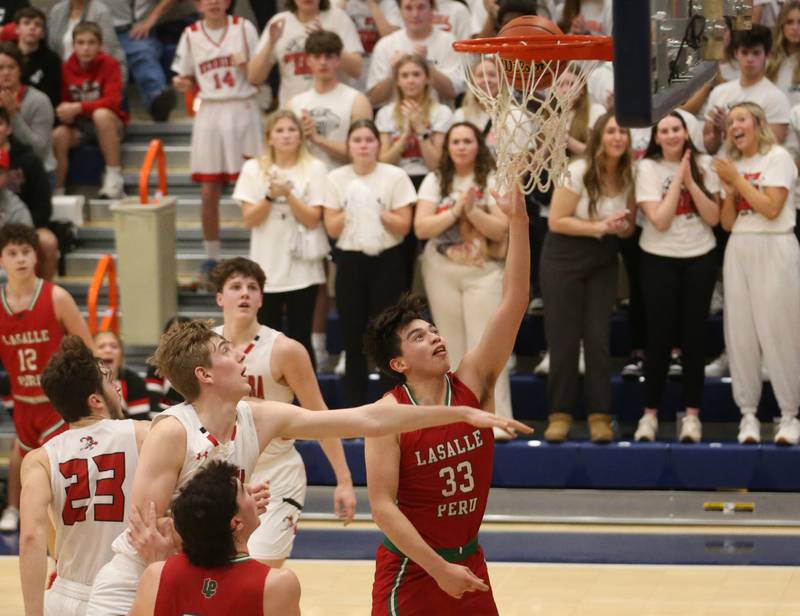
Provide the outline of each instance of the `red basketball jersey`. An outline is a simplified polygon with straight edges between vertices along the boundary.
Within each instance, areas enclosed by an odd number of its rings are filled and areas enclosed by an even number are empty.
[[[270,570],[268,566],[246,557],[238,557],[225,566],[214,568],[202,568],[191,564],[185,554],[181,553],[167,559],[162,570],[153,616],[181,616],[187,614],[195,616],[211,616],[225,614],[245,616],[263,616],[263,596],[265,581]]]
[[[7,302],[5,286],[0,291],[0,299],[2,303],[0,310],[0,360],[9,374],[11,391],[15,399],[19,397],[28,398],[27,402],[47,401],[40,384],[41,375],[53,354],[57,351],[64,332],[56,316],[53,301],[54,284],[38,278],[36,289],[30,304],[27,309],[14,313]]]
[[[463,422],[400,434],[401,457],[397,498],[399,508],[427,543],[434,548],[454,548],[466,544],[478,534],[486,506],[492,478],[494,439],[491,429],[480,429]],[[446,404],[480,408],[479,401],[473,392],[452,373],[448,373]],[[405,384],[390,391],[399,403],[415,404],[413,393]]]

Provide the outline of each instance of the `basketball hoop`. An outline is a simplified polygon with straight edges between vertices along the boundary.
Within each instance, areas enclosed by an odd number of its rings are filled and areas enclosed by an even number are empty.
[[[526,195],[537,188],[544,193],[553,185],[563,185],[568,159],[567,146],[572,115],[570,111],[590,74],[599,63],[613,59],[612,38],[602,36],[542,34],[527,36],[506,36],[458,41],[453,44],[455,51],[465,54],[467,80],[470,90],[491,119],[496,138],[497,176],[497,188],[503,193],[516,184]],[[474,68],[491,62],[498,71],[498,91],[492,94],[484,80],[477,78]],[[569,72],[573,78],[558,81],[564,72]]]

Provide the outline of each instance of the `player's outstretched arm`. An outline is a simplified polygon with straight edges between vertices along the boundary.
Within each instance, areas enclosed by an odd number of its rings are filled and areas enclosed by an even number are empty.
[[[77,305],[73,297],[62,287],[56,286],[53,290],[53,303],[56,316],[67,334],[79,336],[90,350],[96,351],[93,338],[90,333],[88,326],[83,318]]]
[[[260,445],[263,450],[274,437],[309,439],[319,439],[328,437],[352,438],[361,436],[372,437],[394,434],[452,423],[465,422],[480,428],[498,428],[506,430],[512,435],[516,432],[529,433],[533,430],[514,420],[497,417],[479,409],[463,406],[416,406],[386,403],[365,405],[361,407],[337,410],[325,413],[315,412],[288,404],[264,401],[252,401],[251,405]]]
[[[458,598],[466,591],[488,591],[488,586],[467,568],[446,561],[428,545],[416,529],[398,507],[396,502],[399,478],[399,469],[401,453],[399,443],[396,435],[365,439],[365,453],[368,491],[373,518],[376,524],[401,552],[431,575],[444,592]]]
[[[467,352],[457,370],[457,375],[474,391],[483,391],[488,383],[493,387],[494,382],[506,364],[512,352],[517,335],[529,301],[530,273],[530,249],[528,237],[529,225],[524,199],[518,188],[505,195],[494,194],[499,207],[509,218],[509,244],[505,267],[503,283],[503,296],[499,307],[487,325],[477,346]]]
[[[146,568],[139,582],[134,603],[128,616],[153,616],[155,608],[156,599],[158,592],[161,573],[165,563],[163,561],[153,563]]]
[[[44,612],[44,596],[47,574],[47,546],[48,530],[50,523],[47,512],[52,500],[47,455],[44,449],[40,448],[28,454],[23,460],[21,471],[22,488],[20,509],[21,519],[19,547],[21,583],[26,616],[42,616]]]

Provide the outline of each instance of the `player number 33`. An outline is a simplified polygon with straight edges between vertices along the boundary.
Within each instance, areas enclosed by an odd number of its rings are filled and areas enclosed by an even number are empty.
[[[458,490],[463,493],[468,493],[472,491],[475,485],[472,473],[472,467],[470,461],[463,461],[455,467],[444,467],[439,472],[439,477],[445,480],[445,487],[442,491],[442,496],[448,498],[454,496]]]

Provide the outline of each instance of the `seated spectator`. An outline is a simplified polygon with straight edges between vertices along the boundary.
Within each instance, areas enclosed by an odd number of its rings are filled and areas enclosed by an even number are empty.
[[[418,188],[427,173],[438,168],[441,159],[445,135],[452,121],[452,111],[432,97],[430,67],[423,57],[409,54],[402,57],[394,64],[393,73],[396,90],[394,100],[380,109],[376,118],[376,124],[381,135],[380,162],[397,165],[404,170]]]
[[[115,29],[120,43],[125,53],[132,80],[137,86],[141,99],[155,122],[165,122],[176,105],[177,98],[168,74],[160,63],[164,48],[152,29],[174,0],[138,0],[134,2],[127,0],[104,0],[111,12]]]
[[[122,107],[122,92],[117,61],[102,51],[102,33],[98,25],[92,22],[82,22],[73,29],[73,43],[75,51],[62,68],[62,101],[56,110],[60,124],[53,132],[53,147],[57,162],[56,173],[56,192],[63,194],[69,163],[69,150],[85,143],[98,142],[106,164],[102,186],[98,195],[105,198],[116,199],[123,197],[124,180],[121,171],[120,141],[128,118]]]
[[[422,276],[433,319],[447,344],[449,360],[456,367],[468,349],[476,347],[489,321],[501,303],[505,254],[508,240],[508,218],[495,203],[493,196],[495,163],[478,128],[469,123],[456,123],[446,132],[444,152],[436,170],[427,174],[419,189],[414,225],[417,237],[427,241],[422,258]],[[499,374],[494,391],[494,412],[503,417],[512,417],[509,374],[507,368]]]
[[[550,442],[562,442],[568,438],[578,394],[578,360],[581,340],[585,351],[586,374],[584,379],[585,399],[591,440],[598,443],[609,443],[614,436],[611,424],[611,366],[609,348],[611,314],[616,297],[618,262],[618,238],[632,233],[635,206],[633,188],[633,157],[628,129],[620,127],[612,114],[604,114],[595,124],[584,156],[569,163],[567,184],[555,190],[550,206],[549,227],[541,258],[541,283],[544,301],[544,326],[550,353],[550,366],[547,387],[549,416],[544,438]]]
[[[20,9],[16,15],[18,39],[17,44],[23,56],[23,83],[33,86],[47,95],[54,109],[57,105],[60,97],[61,69],[61,60],[58,54],[48,48],[46,41],[46,21],[45,14],[39,10],[31,7]]]
[[[123,345],[119,335],[111,331],[106,331],[95,334],[94,340],[98,358],[102,361],[111,373],[113,379],[121,394],[122,408],[126,418],[146,420],[150,418],[150,405],[147,387],[141,375],[123,365]]]
[[[770,31],[764,26],[755,24],[751,30],[742,30],[735,33],[733,40],[733,50],[742,72],[738,80],[724,83],[714,88],[709,97],[704,129],[704,139],[707,152],[713,154],[720,148],[726,130],[728,109],[741,102],[755,102],[763,108],[777,142],[782,143],[786,137],[789,119],[789,102],[787,96],[776,86],[766,78],[766,59],[771,50],[772,40]]]
[[[356,80],[352,80],[351,84],[362,92],[366,92],[366,80],[374,47],[380,38],[388,35],[402,27],[403,23],[396,0],[338,0],[336,5],[347,13],[354,23],[364,50],[363,57],[363,68],[361,76]]]
[[[380,136],[372,120],[359,120],[350,127],[347,143],[352,163],[334,170],[328,174],[328,186],[323,215],[325,227],[330,236],[337,239],[336,264],[336,301],[342,325],[346,357],[345,386],[347,402],[358,406],[366,402],[367,365],[362,346],[363,334],[369,320],[395,302],[408,287],[402,242],[411,228],[413,203],[417,200],[413,185],[403,169],[379,162]]]
[[[723,197],[720,219],[723,228],[731,232],[724,257],[724,329],[734,400],[742,414],[738,437],[739,443],[759,443],[761,439],[757,410],[762,390],[762,362],[768,373],[781,413],[781,420],[774,440],[779,445],[796,445],[800,439],[800,422],[796,417],[800,403],[800,291],[800,247],[794,234],[795,216],[792,192],[798,175],[797,167],[788,152],[776,144],[765,113],[758,105],[746,102],[737,104],[729,110],[725,150],[728,160],[717,158],[711,164],[721,180]]]
[[[348,162],[346,139],[348,127],[354,122],[361,119],[372,119],[373,112],[368,99],[359,91],[338,81],[343,43],[336,33],[322,30],[310,33],[305,44],[306,61],[314,81],[309,89],[292,97],[286,105],[301,121],[305,138],[311,154],[323,162],[329,170]]]
[[[679,439],[686,442],[700,442],[702,433],[699,417],[705,379],[704,370],[705,334],[710,302],[717,276],[716,240],[712,229],[719,223],[718,178],[710,166],[710,157],[698,154],[689,136],[687,125],[681,114],[674,110],[658,122],[652,130],[651,140],[644,157],[638,164],[636,176],[636,201],[646,217],[641,235],[641,283],[644,293],[648,337],[645,367],[645,409],[635,434],[635,440],[655,441],[658,427],[657,412],[662,400],[673,344],[677,341],[682,352],[682,377],[686,415],[681,422]]]
[[[0,106],[4,106],[11,120],[11,125],[17,139],[31,147],[44,164],[47,171],[55,168],[52,152],[52,129],[54,121],[53,108],[47,96],[38,90],[22,84],[23,60],[22,54],[14,43],[4,42],[0,44]]]
[[[271,568],[249,557],[248,539],[260,524],[258,508],[254,497],[238,478],[239,470],[228,462],[214,461],[197,472],[183,487],[170,505],[175,528],[181,540],[181,552],[162,561],[151,563],[142,575],[130,614],[134,616],[151,616],[165,614],[211,613],[216,614],[273,614],[283,616],[299,616],[300,585],[295,574],[288,569]],[[207,584],[213,584],[214,592],[198,592]]]
[[[434,27],[433,19],[435,7],[434,0],[400,0],[400,10],[404,25],[402,29],[380,39],[375,46],[367,80],[368,96],[374,106],[380,106],[388,102],[394,93],[394,66],[401,57],[408,54],[415,54],[426,59],[430,68],[431,85],[442,102],[452,101],[464,88],[461,60],[451,46],[455,40],[453,36]]]
[[[788,96],[791,107],[800,103],[800,0],[794,0],[783,5],[774,32],[774,42],[770,56],[767,62],[766,76]]]
[[[152,417],[171,406],[182,403],[184,400],[183,396],[174,389],[168,379],[159,374],[155,367],[148,362],[145,381],[150,400],[150,416]],[[162,331],[164,333],[170,330],[174,325],[188,322],[192,319],[184,316],[177,315],[167,320]]]
[[[249,65],[248,76],[251,82],[256,84],[264,82],[273,66],[277,63],[280,74],[280,87],[278,95],[281,107],[285,107],[292,97],[305,91],[311,86],[312,76],[307,63],[305,48],[306,39],[312,31],[325,30],[337,33],[342,40],[344,50],[341,54],[341,70],[350,77],[358,80],[363,70],[363,48],[354,24],[345,12],[330,5],[330,0],[287,0],[289,10],[278,13],[271,18],[259,41],[257,51]]]
[[[80,23],[88,21],[98,24],[102,32],[103,50],[109,55],[116,59],[120,66],[121,84],[128,84],[128,70],[126,56],[117,36],[111,11],[102,0],[59,0],[49,11],[47,23],[47,34],[48,46],[60,56],[62,63],[68,61],[73,51],[73,30]]]
[[[10,179],[9,166],[10,168],[10,158],[7,150],[0,150],[0,227],[10,223],[15,223],[28,226],[32,226],[33,222],[29,211],[25,204],[21,201],[17,195],[8,188]]]
[[[18,196],[26,206],[32,219],[32,225],[36,227],[39,243],[38,271],[41,277],[49,280],[53,278],[57,271],[59,255],[59,244],[55,235],[48,227],[52,211],[50,182],[42,162],[28,145],[22,143],[14,137],[8,113],[4,107],[0,107],[0,151],[8,151],[10,162],[8,188]]]
[[[266,129],[266,155],[246,161],[235,186],[233,198],[241,204],[245,227],[251,228],[250,259],[260,265],[267,275],[262,308],[257,321],[273,329],[282,330],[284,313],[288,322],[287,335],[304,345],[310,357],[314,357],[311,341],[312,318],[319,285],[325,282],[323,260],[329,249],[321,222],[325,191],[324,181],[319,180],[328,173],[324,164],[311,156],[305,145],[301,122],[290,110],[279,110],[268,117]],[[319,249],[310,253],[304,253],[303,246]]]

